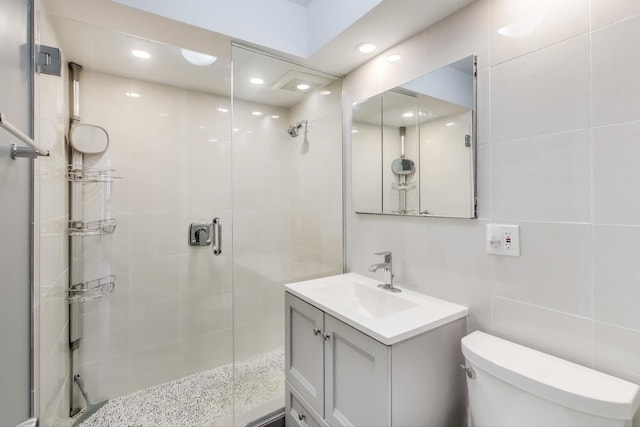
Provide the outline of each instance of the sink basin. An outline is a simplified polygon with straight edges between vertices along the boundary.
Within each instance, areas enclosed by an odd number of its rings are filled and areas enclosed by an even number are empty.
[[[399,297],[395,294],[380,289],[354,280],[343,283],[339,281],[330,282],[323,286],[317,288],[318,293],[317,298],[328,303],[333,301],[344,309],[355,311],[366,318],[373,319],[380,318],[418,306],[418,303]]]
[[[466,316],[469,312],[466,307],[405,289],[401,287],[402,293],[392,293],[376,286],[382,282],[354,273],[343,274],[285,285],[287,291],[385,344],[391,345]]]

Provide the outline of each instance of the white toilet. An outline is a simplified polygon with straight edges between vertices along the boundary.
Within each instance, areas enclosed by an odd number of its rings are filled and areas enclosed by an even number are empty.
[[[476,331],[462,338],[462,352],[466,360],[467,384],[472,422],[475,427],[518,426],[631,426],[634,415],[640,403],[640,386],[482,332]]]

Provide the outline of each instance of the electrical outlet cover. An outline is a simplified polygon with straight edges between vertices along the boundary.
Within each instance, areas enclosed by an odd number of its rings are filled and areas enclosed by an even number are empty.
[[[491,254],[513,256],[520,256],[520,246],[519,225],[487,224],[486,231],[486,249],[487,253]]]

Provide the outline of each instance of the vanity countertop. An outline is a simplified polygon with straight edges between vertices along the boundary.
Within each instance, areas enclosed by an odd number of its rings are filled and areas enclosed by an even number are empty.
[[[336,275],[284,285],[285,290],[386,345],[392,345],[468,315],[469,308],[399,287],[402,291],[398,293],[392,293],[376,286],[382,282],[354,273]]]

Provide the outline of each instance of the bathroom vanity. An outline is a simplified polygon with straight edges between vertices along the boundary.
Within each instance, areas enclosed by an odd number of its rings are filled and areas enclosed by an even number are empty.
[[[468,308],[404,289],[399,293],[392,293],[376,287],[381,282],[353,273],[339,275],[285,285],[286,326],[285,349],[286,402],[286,426],[367,426],[464,425],[466,414],[464,375],[459,366],[463,363],[459,341],[466,333]]]

